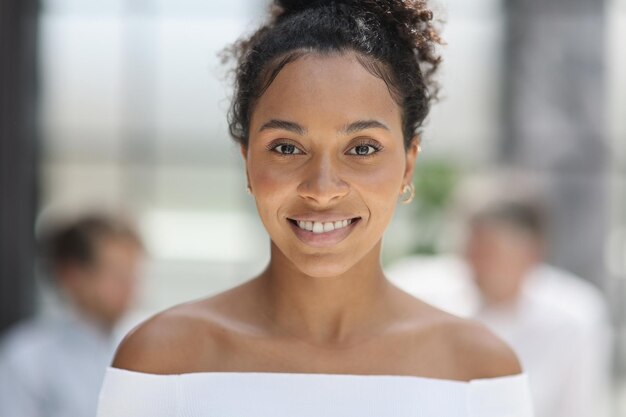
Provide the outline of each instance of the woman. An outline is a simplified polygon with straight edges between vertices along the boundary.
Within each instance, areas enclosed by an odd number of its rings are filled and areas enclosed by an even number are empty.
[[[437,90],[432,77],[441,59],[433,51],[439,40],[424,0],[300,1],[277,1],[271,21],[232,49],[237,61],[235,96],[229,117],[231,134],[239,144],[245,163],[249,194],[254,196],[259,214],[271,240],[271,259],[265,270],[251,280],[217,295],[180,305],[158,314],[137,327],[123,340],[109,369],[101,393],[98,417],[213,416],[217,417],[286,416],[314,416],[531,417],[527,379],[513,350],[480,324],[442,312],[393,286],[384,276],[380,262],[382,236],[391,219],[398,199],[410,201],[413,190],[411,182],[420,142],[418,132]]]

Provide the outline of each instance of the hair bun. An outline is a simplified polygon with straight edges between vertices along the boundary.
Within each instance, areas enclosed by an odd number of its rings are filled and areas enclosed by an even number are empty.
[[[333,3],[344,3],[349,4],[354,3],[354,0],[275,0],[275,3],[285,11],[285,12],[290,13],[299,11],[311,8],[322,6]]]

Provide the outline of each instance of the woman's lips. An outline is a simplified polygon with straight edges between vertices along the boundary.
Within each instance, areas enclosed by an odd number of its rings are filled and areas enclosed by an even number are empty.
[[[348,236],[359,223],[362,218],[358,217],[352,219],[351,223],[345,227],[326,232],[316,233],[301,228],[291,219],[287,219],[287,221],[297,237],[304,243],[310,246],[317,247],[329,247],[337,244]]]

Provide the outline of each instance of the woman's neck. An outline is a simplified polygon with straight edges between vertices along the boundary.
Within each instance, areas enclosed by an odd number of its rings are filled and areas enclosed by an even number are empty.
[[[384,276],[380,263],[380,255],[381,243],[379,242],[366,256],[340,275],[323,277],[313,277],[306,274],[283,255],[273,243],[271,262],[258,278],[258,284],[263,295],[262,308],[267,319],[272,322],[273,326],[296,338],[318,345],[339,345],[359,339],[370,333],[386,320],[385,312],[389,306],[391,284]]]

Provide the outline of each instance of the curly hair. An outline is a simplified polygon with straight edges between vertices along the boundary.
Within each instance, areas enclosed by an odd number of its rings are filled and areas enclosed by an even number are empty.
[[[440,87],[434,76],[442,58],[436,52],[436,44],[444,44],[433,22],[433,14],[424,0],[275,0],[272,5],[271,19],[248,38],[240,39],[222,52],[223,63],[232,58],[236,60],[234,93],[228,115],[229,130],[232,137],[237,143],[247,147],[249,136],[249,126],[254,105],[285,65],[309,53],[320,53],[355,52],[358,60],[368,71],[385,82],[391,95],[402,111],[402,127],[405,149],[409,146],[429,112],[432,103],[437,100]]]

